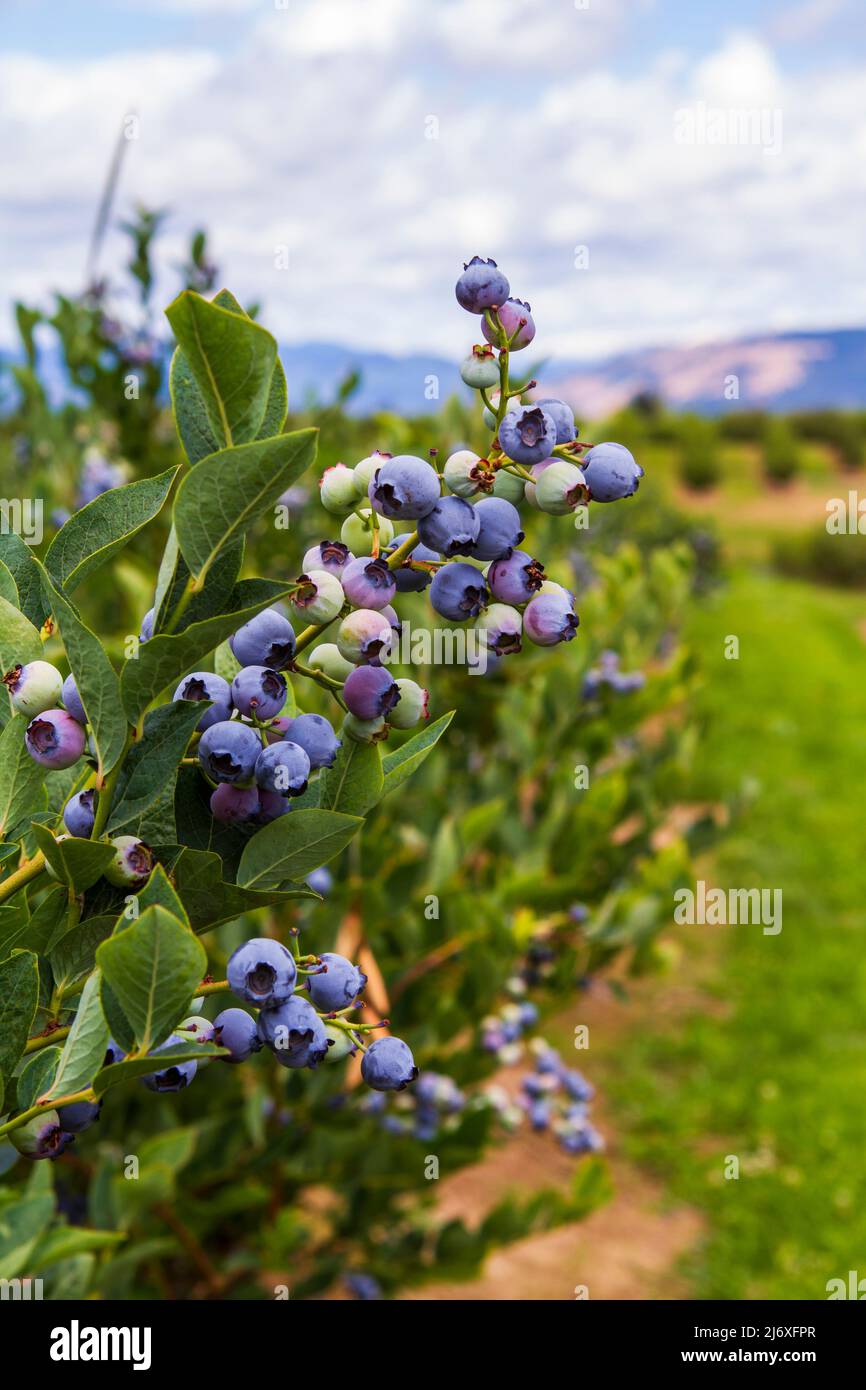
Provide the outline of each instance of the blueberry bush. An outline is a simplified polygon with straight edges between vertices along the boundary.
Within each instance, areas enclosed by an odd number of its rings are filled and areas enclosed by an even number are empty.
[[[437,1169],[453,1173],[526,1118],[576,1157],[603,1147],[590,1113],[592,1086],[537,1033],[538,1023],[623,953],[636,972],[658,963],[657,931],[686,860],[683,838],[664,829],[695,734],[680,709],[695,676],[675,634],[695,563],[688,545],[624,545],[589,562],[578,540],[589,514],[635,494],[643,471],[622,444],[582,442],[569,406],[512,379],[513,356],[534,340],[534,319],[494,262],[474,258],[457,281],[457,300],[482,330],[460,371],[481,409],[454,406],[463,436],[450,451],[408,452],[406,423],[392,421],[396,452],[373,448],[351,467],[335,459],[320,471],[318,500],[303,488],[317,457],[318,430],[290,419],[275,339],[224,290],[211,300],[188,288],[169,306],[171,411],[184,456],[161,471],[99,488],[56,529],[40,558],[14,531],[0,534],[0,649],[4,686],[0,759],[0,1274],[44,1273],[52,1296],[236,1296],[316,1295],[342,1279],[357,1297],[436,1275],[472,1273],[491,1245],[587,1212],[606,1192],[604,1167],[586,1159],[571,1188],[498,1203],[477,1225],[436,1222],[425,1152],[434,1140]],[[137,573],[152,563],[149,598],[132,633],[112,614],[112,576],[132,555]],[[535,1069],[510,1091],[496,1074],[530,1055]],[[580,644],[574,593],[583,590]]]

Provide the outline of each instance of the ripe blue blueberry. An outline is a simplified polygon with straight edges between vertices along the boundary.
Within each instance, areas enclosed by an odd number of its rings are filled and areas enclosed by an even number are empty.
[[[113,859],[104,871],[104,875],[108,882],[117,887],[139,887],[147,880],[154,866],[154,857],[152,849],[137,837],[132,835],[122,835],[112,839],[111,844],[115,852]]]
[[[499,426],[498,434],[500,445],[507,456],[515,462],[528,466],[540,462],[551,454],[556,444],[556,428],[553,418],[537,406],[526,406],[517,411],[506,413]]]
[[[69,1134],[76,1134],[84,1132],[94,1123],[99,1116],[101,1109],[101,1102],[95,1102],[81,1101],[57,1108],[57,1115],[62,1130]]]
[[[544,570],[540,562],[522,550],[513,550],[509,556],[497,560],[492,563],[488,572],[487,579],[493,597],[500,602],[511,605],[521,605],[529,601],[540,589],[545,577]]]
[[[318,714],[301,714],[290,720],[285,732],[285,737],[301,747],[307,755],[310,765],[314,769],[331,766],[341,745],[329,721]]]
[[[440,495],[440,481],[435,469],[423,459],[409,455],[399,455],[386,461],[374,474],[369,486],[368,494],[374,508],[383,515],[394,520],[419,519],[432,509]]]
[[[510,298],[499,306],[498,311],[499,320],[509,341],[510,350],[515,351],[526,347],[535,337],[536,329],[529,304],[514,298]],[[484,337],[494,346],[498,346],[498,335],[489,325],[485,317],[481,325]]]
[[[183,700],[192,702],[207,701],[213,702],[196,725],[197,731],[202,732],[216,723],[229,720],[232,712],[232,698],[229,683],[223,678],[211,672],[194,672],[183,678],[175,690],[173,698],[176,701]]]
[[[324,540],[307,551],[303,557],[302,568],[305,573],[314,570],[324,570],[340,578],[345,567],[354,557],[347,545],[340,541]],[[273,665],[273,662],[266,661],[262,664]]]
[[[494,560],[507,555],[520,544],[524,537],[519,513],[514,506],[503,498],[490,497],[483,499],[476,504],[475,510],[479,520],[479,534],[472,548],[472,557],[481,560]]]
[[[306,789],[311,766],[309,757],[302,747],[293,742],[284,740],[262,749],[255,766],[255,777],[258,786],[268,791],[276,791],[288,796],[300,796]]]
[[[224,721],[209,727],[202,736],[198,748],[199,761],[204,772],[213,781],[238,784],[251,781],[258,756],[262,745],[254,730],[248,726],[235,721]]]
[[[475,508],[459,496],[442,496],[428,514],[418,522],[418,534],[421,542],[431,550],[449,558],[459,555],[469,555],[479,533],[479,520]]]
[[[326,1057],[328,1049],[328,1039],[323,1022],[311,1004],[299,996],[292,996],[288,1001],[274,1008],[263,1009],[259,1016],[258,1027],[260,1038],[273,1052],[279,1062],[288,1068],[315,1067]]]
[[[305,880],[308,886],[322,897],[326,897],[333,887],[333,875],[327,867],[321,866],[310,873]]]
[[[227,976],[229,987],[236,996],[262,1009],[275,1007],[291,998],[297,976],[297,967],[291,952],[282,944],[270,938],[252,938],[238,947],[228,961]]]
[[[196,1074],[197,1063],[194,1059],[182,1062],[176,1062],[141,1078],[143,1085],[149,1090],[160,1093],[171,1093],[178,1092],[190,1085]],[[164,1051],[184,1046],[186,1040],[174,1033],[148,1055],[155,1058]]]
[[[464,263],[464,269],[456,284],[455,291],[457,299],[461,306],[469,312],[481,315],[485,310],[505,303],[510,293],[509,282],[494,260],[474,256],[468,263]]]
[[[418,1074],[411,1051],[406,1043],[395,1037],[384,1037],[373,1042],[363,1056],[361,1069],[364,1081],[375,1091],[403,1090]]]
[[[23,665],[15,665],[3,678],[14,711],[30,718],[47,710],[56,708],[61,700],[63,679],[59,671],[49,663],[39,659]]]
[[[361,486],[353,471],[340,462],[325,470],[320,480],[320,500],[327,511],[337,515],[345,515],[352,511],[362,496]]]
[[[365,665],[357,668],[347,679],[343,688],[343,697],[350,713],[360,720],[372,720],[387,716],[400,699],[400,690],[389,671],[380,666]]]
[[[64,707],[73,718],[83,725],[87,724],[88,720],[79,694],[74,676],[70,674],[63,682],[61,697],[61,701]]]
[[[72,836],[85,839],[90,837],[94,823],[97,800],[97,794],[95,789],[89,789],[76,793],[66,804],[63,811],[63,821],[66,828]]]
[[[472,351],[461,364],[460,369],[461,377],[465,384],[475,389],[488,389],[497,385],[500,380],[499,364],[493,349],[489,344],[473,346]]]
[[[392,572],[398,593],[415,592],[422,592],[428,587],[432,579],[432,573],[429,569],[413,568],[416,563],[430,564],[440,562],[440,555],[419,542],[413,549],[409,557]],[[398,537],[387,549],[386,558],[401,542],[402,538]]]
[[[429,697],[428,691],[409,678],[401,678],[396,681],[400,694],[400,700],[387,717],[394,728],[405,729],[413,727],[421,719],[427,719],[429,715],[428,703]]]
[[[256,1022],[251,1016],[242,1009],[233,1007],[222,1011],[214,1020],[214,1041],[220,1046],[227,1048],[231,1055],[220,1060],[230,1063],[239,1063],[246,1060],[255,1052],[261,1051],[262,1043],[259,1037]]]
[[[341,582],[334,574],[326,570],[314,570],[300,575],[297,582],[299,586],[290,596],[289,601],[292,608],[305,623],[320,625],[328,624],[340,613],[345,601],[345,597]]]
[[[57,1158],[73,1141],[73,1136],[62,1129],[57,1111],[52,1110],[43,1112],[27,1123],[10,1132],[9,1137],[11,1143],[22,1155],[34,1159]]]
[[[155,620],[155,608],[152,608],[147,611],[142,620],[139,635],[139,640],[142,644],[151,639],[153,635],[154,624]]]
[[[628,449],[616,443],[604,442],[593,447],[584,454],[581,464],[592,501],[607,503],[633,495],[638,489],[644,470],[635,460]]]
[[[236,708],[245,716],[254,716],[261,722],[274,718],[282,710],[287,694],[287,683],[283,675],[277,671],[260,665],[252,665],[243,668],[234,677],[231,686],[231,697]]]
[[[73,765],[83,754],[86,742],[85,729],[66,710],[54,709],[42,712],[28,724],[25,734],[25,743],[30,756],[39,764],[53,770],[64,769]]]
[[[210,810],[215,820],[225,824],[239,824],[249,822],[258,816],[261,808],[258,788],[235,786],[229,783],[222,783],[214,789],[210,799]]]
[[[353,560],[346,568],[342,578],[343,590],[352,604],[358,607],[371,610],[380,610],[388,604],[396,593],[396,582],[384,559],[374,559],[363,556]]]
[[[589,500],[589,492],[584,474],[579,467],[565,460],[557,459],[544,470],[535,485],[536,502],[539,510],[552,515],[564,515],[573,511],[579,506],[585,506]]]
[[[556,431],[556,444],[568,443],[575,439],[577,434],[573,412],[567,403],[557,398],[545,398],[533,402],[554,420]]]
[[[256,818],[259,824],[267,824],[291,811],[291,805],[287,797],[281,793],[258,788],[259,810]]]
[[[442,566],[434,576],[430,590],[430,602],[436,612],[453,622],[464,622],[479,615],[489,602],[489,590],[481,572],[471,565],[459,562],[452,562]]]
[[[328,970],[308,977],[308,986],[311,998],[316,1008],[324,1012],[335,1012],[350,1006],[363,991],[367,983],[367,976],[356,966],[343,956],[332,952],[325,952],[319,957]]]
[[[499,656],[520,652],[522,645],[522,622],[520,613],[513,607],[500,603],[492,603],[479,618],[478,628],[488,649]]]
[[[563,641],[569,641],[574,638],[579,622],[570,597],[558,593],[540,592],[530,602],[524,611],[523,620],[525,634],[535,645],[551,646]]]
[[[337,635],[336,644],[340,654],[344,659],[355,664],[379,664],[381,657],[389,651],[393,643],[393,632],[387,618],[382,614],[373,610],[360,609],[349,614],[341,623]]]
[[[262,666],[277,670],[284,670],[290,665],[295,649],[295,633],[287,617],[273,607],[262,611],[241,627],[228,639],[231,651],[241,666]]]

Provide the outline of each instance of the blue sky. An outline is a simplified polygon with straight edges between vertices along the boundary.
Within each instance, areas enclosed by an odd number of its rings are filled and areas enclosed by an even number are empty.
[[[795,328],[859,325],[866,321],[866,296],[860,264],[866,193],[866,33],[861,0],[729,0],[721,6],[694,0],[322,0],[102,0],[64,5],[33,0],[0,0],[0,129],[6,166],[0,224],[6,284],[13,295],[44,301],[50,288],[76,289],[105,169],[123,117],[135,111],[141,128],[127,152],[117,213],[136,200],[171,210],[163,255],[170,270],[192,226],[206,224],[226,282],[244,298],[259,298],[284,341],[338,341],[391,351],[463,351],[474,334],[449,296],[460,262],[475,253],[496,256],[537,315],[540,347],[589,359],[628,349]],[[116,231],[106,244],[106,270],[123,252]]]

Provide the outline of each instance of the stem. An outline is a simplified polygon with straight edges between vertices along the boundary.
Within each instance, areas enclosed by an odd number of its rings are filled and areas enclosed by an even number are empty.
[[[26,862],[0,882],[0,904],[41,874],[45,869],[46,863],[45,858],[40,850],[32,859]]]
[[[28,1040],[24,1049],[25,1054],[32,1053],[66,1038],[70,1031],[70,1026],[51,1029],[53,1030],[33,1037]]]
[[[332,695],[345,712],[347,708],[341,694],[344,683],[328,676],[324,673],[298,663],[294,661],[292,670],[307,678],[312,680]]]
[[[318,625],[311,625],[306,628],[299,634],[295,647],[295,653],[302,651],[318,638],[336,619],[336,618],[327,623]]]
[[[97,805],[93,828],[90,836],[91,840],[97,840],[101,838],[110,813],[113,795],[124,762],[130,747],[132,739],[131,731],[128,731],[122,752],[115,765],[103,780],[101,786],[97,778],[98,795],[97,800]]]
[[[387,565],[390,570],[396,569],[418,544],[418,533],[415,531],[408,535],[398,548],[394,550],[388,559]]]
[[[207,996],[215,993],[228,991],[230,987],[227,980],[211,981],[203,983],[194,991],[193,997]]]
[[[78,1103],[84,1101],[93,1102],[96,1098],[92,1088],[87,1088],[80,1091],[48,1101],[38,1103],[8,1121],[0,1127],[0,1136],[3,1136],[26,1124],[31,1120],[48,1111],[71,1104]]]
[[[168,635],[174,632],[180,619],[183,615],[197,589],[196,582],[191,576],[187,583],[169,622],[163,630],[163,635]]]

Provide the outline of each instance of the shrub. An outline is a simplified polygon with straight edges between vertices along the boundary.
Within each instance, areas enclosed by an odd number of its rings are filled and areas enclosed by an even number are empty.
[[[680,421],[679,438],[679,472],[684,485],[696,491],[702,491],[714,487],[720,479],[721,471],[718,455],[718,432],[714,422],[696,415],[684,415]]]
[[[781,417],[770,417],[766,424],[763,437],[763,470],[767,479],[774,483],[784,484],[792,479],[800,469],[801,462],[796,434],[787,420]]]

